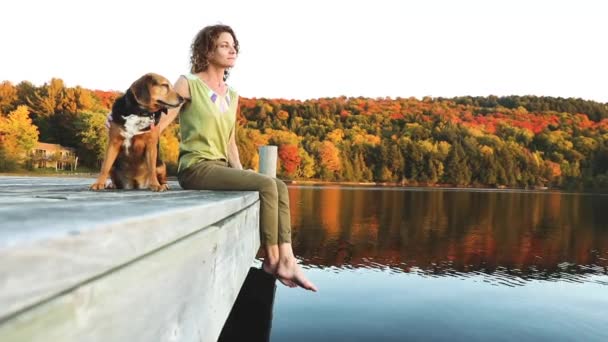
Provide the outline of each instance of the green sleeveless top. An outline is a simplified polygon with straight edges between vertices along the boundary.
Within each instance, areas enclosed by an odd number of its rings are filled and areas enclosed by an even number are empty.
[[[228,160],[228,144],[231,133],[235,127],[238,98],[238,93],[229,87],[225,97],[212,91],[197,75],[189,74],[184,75],[188,82],[191,101],[186,102],[179,113],[180,135],[178,173],[202,160]]]

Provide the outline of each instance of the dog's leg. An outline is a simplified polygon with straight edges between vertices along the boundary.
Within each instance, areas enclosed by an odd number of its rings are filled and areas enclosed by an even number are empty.
[[[148,188],[153,191],[164,191],[168,189],[161,185],[157,177],[156,169],[156,165],[158,156],[158,152],[159,136],[160,135],[158,126],[152,126],[148,139],[150,139],[146,145],[146,149],[145,154],[148,173]]]
[[[156,175],[158,180],[160,184],[164,189],[164,190],[168,190],[169,188],[168,184],[167,183],[167,174],[166,167],[165,163],[159,160],[157,163],[156,168]]]
[[[125,138],[120,135],[120,128],[113,122],[110,127],[109,142],[105,157],[102,166],[100,173],[97,179],[94,184],[89,188],[92,190],[101,190],[105,189],[105,184],[115,160],[120,150],[120,147]]]
[[[110,177],[111,181],[107,187],[106,185],[106,189],[127,189],[128,185],[120,175],[120,173],[115,166],[113,168],[112,166],[110,173]]]

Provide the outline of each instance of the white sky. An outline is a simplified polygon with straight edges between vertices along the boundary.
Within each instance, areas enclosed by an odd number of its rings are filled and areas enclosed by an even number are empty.
[[[102,1],[20,0],[3,2],[0,17],[0,79],[17,83],[26,79],[39,86],[53,77],[63,78],[67,86],[81,85],[86,88],[124,91],[137,78],[147,72],[158,72],[173,81],[189,70],[190,43],[198,30],[209,24],[223,23],[234,27],[241,46],[241,52],[229,82],[242,96],[295,99],[345,96],[390,97],[522,95],[577,97],[608,103],[608,2],[601,0],[542,1],[538,0],[420,0],[414,1],[364,0],[291,0],[156,1],[106,0]]]

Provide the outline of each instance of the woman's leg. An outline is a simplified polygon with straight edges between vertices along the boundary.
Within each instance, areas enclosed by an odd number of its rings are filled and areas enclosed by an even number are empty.
[[[260,239],[266,255],[263,267],[266,272],[275,274],[282,283],[289,287],[299,286],[316,291],[315,286],[305,278],[297,263],[291,247],[291,235],[288,194],[286,185],[280,180],[250,171],[240,170],[228,167],[225,162],[213,161],[204,161],[187,169],[178,176],[180,184],[184,189],[215,190],[230,190],[259,191],[260,197]]]
[[[285,183],[281,180],[277,178],[273,178],[276,184],[278,199],[278,244],[287,243],[291,243],[292,239],[290,209],[289,196],[288,189]]]
[[[289,204],[289,196],[287,186],[281,179],[274,178],[277,186],[279,210],[278,211],[279,216],[278,237],[278,249],[279,259],[275,273],[279,279],[288,286],[296,285],[317,292],[316,286],[306,278],[302,270],[298,264],[292,249],[291,230],[291,222]]]
[[[204,161],[190,167],[179,175],[180,185],[185,189],[210,190],[227,190],[258,191],[260,198],[260,238],[262,245],[274,245],[278,244],[278,194],[276,184],[272,178],[267,176],[250,171],[234,169],[228,166],[225,162],[217,161]]]

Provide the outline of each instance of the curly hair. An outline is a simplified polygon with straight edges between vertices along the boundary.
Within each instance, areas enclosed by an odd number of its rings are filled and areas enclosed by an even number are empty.
[[[224,25],[213,25],[202,28],[195,37],[191,47],[191,55],[190,60],[192,73],[196,73],[204,71],[208,68],[209,64],[207,57],[208,54],[216,48],[215,44],[221,33],[227,32],[227,33],[231,34],[235,45],[235,49],[238,55],[239,49],[239,44],[235,34],[231,27]],[[228,77],[228,70],[226,70],[224,76],[225,81]]]

